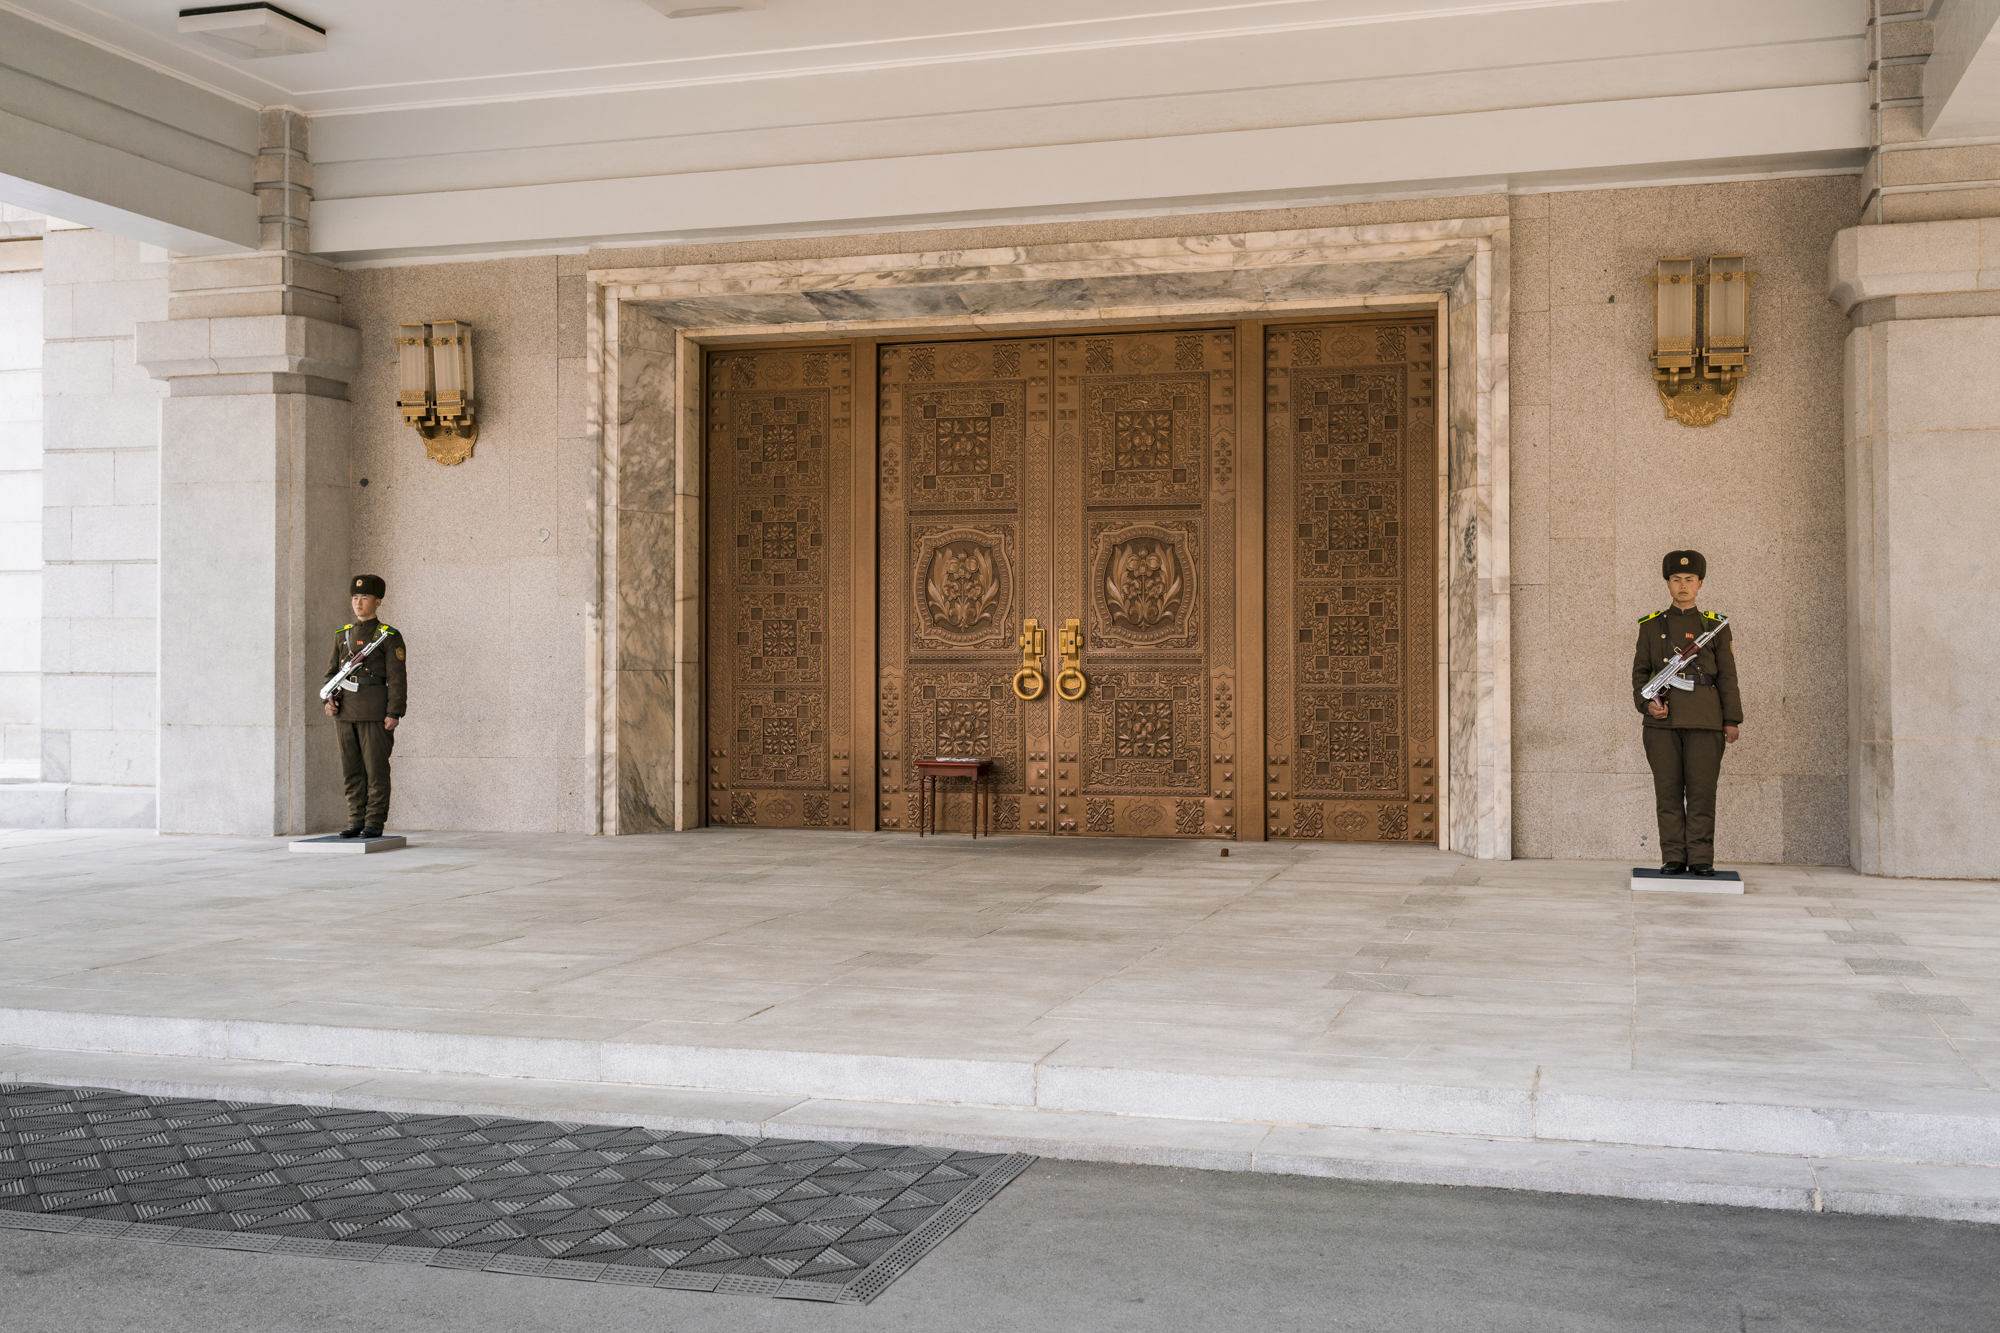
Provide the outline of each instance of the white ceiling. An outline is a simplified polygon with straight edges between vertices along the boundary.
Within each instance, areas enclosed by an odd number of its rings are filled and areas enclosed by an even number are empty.
[[[329,30],[325,53],[234,60],[177,33],[178,0],[0,0],[7,10],[173,76],[152,82],[199,98],[183,79],[247,106],[289,106],[312,114],[315,246],[345,260],[996,219],[1335,201],[1359,197],[1711,179],[1858,168],[1868,144],[1866,8],[1854,0],[1322,0],[771,0],[765,10],[671,21],[640,0],[290,0],[283,7]],[[78,61],[51,51],[33,66],[51,117],[67,108],[66,132],[156,162],[179,163],[197,130],[172,96],[122,97],[139,80],[109,67],[85,88]]]
[[[1580,46],[1593,45],[1592,10],[1632,8],[1615,0],[1067,0],[1013,0],[1004,6],[958,0],[771,0],[766,10],[671,21],[640,0],[299,0],[283,7],[329,30],[325,53],[234,60],[178,33],[172,0],[0,0],[3,6],[257,105],[291,105],[317,115],[855,72],[1293,34],[1327,58],[1329,78],[1339,74],[1344,33],[1394,39],[1399,26],[1432,57],[1423,64],[1476,68],[1521,57],[1484,48],[1493,26],[1477,19],[1553,9],[1578,22]],[[1852,0],[1758,0],[1723,27],[1651,21],[1644,36],[1659,49],[1726,51],[1770,39],[1773,22],[1795,29],[1791,41],[1825,40],[1829,24],[1848,37],[1860,33],[1860,6]],[[1560,61],[1571,53],[1547,42],[1548,22],[1530,22],[1546,60]],[[1801,10],[1822,20],[1799,26]]]

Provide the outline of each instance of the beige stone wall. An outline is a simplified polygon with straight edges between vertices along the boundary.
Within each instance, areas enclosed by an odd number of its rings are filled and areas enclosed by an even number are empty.
[[[351,271],[345,275],[344,319],[362,333],[362,366],[351,384],[352,566],[386,577],[389,593],[382,615],[409,636],[410,714],[397,736],[394,827],[580,832],[584,827],[584,615],[591,589],[590,459],[585,440],[583,258],[554,256]],[[473,458],[453,468],[433,464],[395,409],[397,324],[426,318],[463,318],[474,326],[480,435]]]
[[[1525,196],[1514,199],[1512,370],[1513,722],[1516,856],[1615,858],[1643,862],[1657,853],[1651,789],[1627,682],[1638,617],[1665,604],[1658,559],[1668,549],[1694,546],[1709,557],[1703,606],[1732,616],[1747,724],[1725,763],[1716,842],[1719,861],[1846,864],[1848,857],[1841,350],[1848,322],[1826,297],[1829,242],[1856,215],[1858,183],[1848,176],[1718,185]],[[1644,280],[1657,256],[1747,252],[1758,275],[1751,302],[1753,368],[1730,419],[1689,430],[1664,418],[1648,369],[1651,299]]]

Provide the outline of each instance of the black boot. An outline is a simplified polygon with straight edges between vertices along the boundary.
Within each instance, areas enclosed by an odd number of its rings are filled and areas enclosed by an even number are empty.
[[[356,826],[340,831],[339,836],[344,839],[351,839],[362,836],[364,830],[362,826]]]
[[[1677,876],[1686,872],[1688,868],[1685,862],[1677,861],[1666,861],[1662,866],[1661,875]]]
[[[1712,864],[1702,863],[1688,865],[1688,872],[1694,875],[1704,877],[1712,877],[1716,874]]]
[[[363,828],[360,832],[360,836],[366,839],[372,839],[384,836],[384,830],[380,827],[369,826]]]

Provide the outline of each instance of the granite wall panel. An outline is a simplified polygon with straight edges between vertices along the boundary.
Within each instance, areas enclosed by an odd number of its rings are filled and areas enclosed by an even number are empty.
[[[585,832],[581,759],[584,749],[584,624],[590,589],[576,569],[590,536],[584,423],[566,411],[577,375],[562,356],[580,357],[583,294],[579,282],[562,283],[562,256],[351,270],[345,274],[344,321],[361,332],[362,364],[351,384],[350,491],[353,569],[383,575],[389,587],[382,615],[409,636],[410,713],[398,734],[394,824],[399,828]],[[473,325],[480,436],[471,459],[449,468],[432,462],[396,409],[396,328],[402,321],[459,318]]]
[[[1824,295],[1832,234],[1853,220],[1859,189],[1851,176],[1633,190],[1568,192],[1514,199],[1513,417],[1513,718],[1516,855],[1651,860],[1658,852],[1650,784],[1628,683],[1637,618],[1666,604],[1657,561],[1667,549],[1698,547],[1711,565],[1701,604],[1732,616],[1747,722],[1725,765],[1716,846],[1719,861],[1848,863],[1845,578],[1841,378],[1846,319]],[[1730,417],[1703,429],[1667,420],[1650,377],[1651,295],[1644,282],[1658,256],[1747,252],[1758,277],[1751,296],[1752,369]]]

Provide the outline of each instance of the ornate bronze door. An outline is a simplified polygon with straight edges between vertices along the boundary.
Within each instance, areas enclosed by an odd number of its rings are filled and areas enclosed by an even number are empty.
[[[856,752],[854,687],[852,445],[853,349],[844,347],[712,352],[707,361],[707,812],[709,823],[774,827],[842,828],[853,827],[851,757]]]
[[[1054,620],[1080,620],[1084,639],[1079,659],[1088,686],[1079,700],[1054,689],[1058,829],[1089,834],[1228,836],[1234,832],[1235,636],[1235,329],[1207,331],[1109,334],[1054,339]]]
[[[1049,620],[1049,340],[1045,339],[883,346],[879,353],[879,652],[878,736],[881,828],[915,828],[916,803],[911,761],[934,756],[991,756],[998,762],[991,824],[996,832],[1047,833],[1054,827],[1048,811],[1048,707],[1045,698],[1025,702],[1014,689],[1024,620]],[[970,794],[946,793],[938,828],[963,827],[970,818]]]
[[[1131,333],[882,347],[880,355],[880,735],[883,827],[910,827],[915,815],[907,762],[932,755],[991,755],[999,762],[995,830],[1035,834],[1232,835],[1235,719],[1235,338],[1231,330]],[[1043,654],[1038,682],[1016,680],[1038,626]]]
[[[1271,837],[1349,841],[1434,841],[1437,835],[1436,548],[1437,463],[1435,321],[1428,318],[1398,318],[1270,328],[1266,334],[1267,591],[1266,606],[1267,736],[1263,817]]]
[[[711,823],[784,827],[913,829],[915,759],[989,754],[997,762],[996,833],[1431,842],[1437,836],[1436,336],[1432,317],[1382,316],[1327,323],[712,352],[707,365],[707,812]],[[938,826],[963,831],[970,816],[969,792],[949,793]]]

